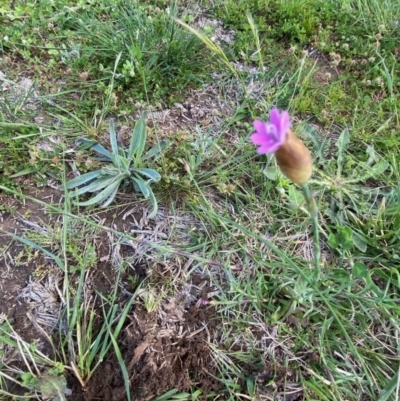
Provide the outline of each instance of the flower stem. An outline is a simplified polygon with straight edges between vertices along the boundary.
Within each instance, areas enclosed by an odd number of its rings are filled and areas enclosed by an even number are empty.
[[[320,244],[319,237],[318,214],[318,210],[317,205],[310,189],[308,185],[304,184],[305,185],[301,185],[307,205],[307,208],[310,214],[312,224],[313,228],[314,238],[314,256],[316,272],[319,278],[321,270],[320,261]]]

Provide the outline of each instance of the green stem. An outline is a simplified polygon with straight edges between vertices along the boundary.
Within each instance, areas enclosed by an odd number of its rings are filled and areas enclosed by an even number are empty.
[[[314,254],[315,266],[317,274],[317,277],[319,277],[321,269],[320,262],[320,244],[319,237],[318,214],[318,209],[315,200],[309,187],[306,183],[305,185],[301,185],[307,204],[308,211],[309,211],[313,228],[314,238]]]

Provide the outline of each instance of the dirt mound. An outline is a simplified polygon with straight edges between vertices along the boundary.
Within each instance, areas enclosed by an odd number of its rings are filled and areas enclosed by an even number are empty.
[[[129,374],[130,382],[131,399],[139,401],[149,400],[170,390],[189,391],[191,387],[195,386],[205,394],[218,391],[220,387],[219,382],[211,376],[216,374],[216,368],[212,360],[208,342],[217,322],[215,318],[215,313],[212,309],[198,308],[194,306],[180,316],[181,311],[172,307],[169,311],[174,318],[180,318],[179,331],[175,330],[174,323],[169,327],[154,314],[149,314],[143,307],[137,306],[129,317],[130,323],[120,337],[120,348]],[[126,395],[121,370],[117,360],[114,355],[110,360],[105,361],[95,373],[86,387],[82,389],[78,382],[71,376],[71,382],[73,395],[70,399],[76,401],[107,400],[119,401],[126,400]]]

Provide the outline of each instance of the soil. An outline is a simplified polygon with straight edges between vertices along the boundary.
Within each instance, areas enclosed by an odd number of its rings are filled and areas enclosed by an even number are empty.
[[[208,287],[207,280],[199,274],[193,274],[189,282],[178,286],[176,296],[166,296],[158,308],[149,312],[140,300],[134,302],[117,341],[129,376],[131,400],[150,400],[173,389],[184,393],[194,387],[202,391],[204,395],[212,392],[217,395],[220,390],[217,368],[213,361],[209,344],[215,338],[219,322],[214,308],[202,305],[201,301],[212,288]],[[33,251],[17,240],[12,240],[7,231],[24,238],[27,230],[40,231],[46,236],[46,228],[55,226],[59,217],[34,201],[26,200],[22,203],[3,194],[2,199],[3,210],[0,225],[0,315],[11,323],[14,331],[25,341],[37,345],[38,349],[50,358],[57,358],[49,340],[50,336],[56,344],[63,310],[63,304],[60,295],[63,273],[53,260],[40,252]],[[101,327],[103,313],[98,294],[109,295],[116,285],[124,288],[119,292],[118,303],[121,311],[135,290],[129,279],[133,274],[141,280],[152,276],[152,281],[157,289],[157,278],[164,281],[173,279],[173,270],[157,263],[149,269],[142,263],[133,263],[133,270],[123,273],[120,282],[116,283],[116,275],[110,260],[110,243],[109,232],[100,232],[95,241],[98,258],[96,265],[91,268],[86,277],[85,283],[88,296],[96,299],[95,306],[96,317],[95,328]],[[112,350],[83,386],[71,369],[67,371],[67,388],[72,392],[66,399],[76,401],[107,400],[116,401],[127,399],[121,368],[115,354]],[[127,232],[126,207],[108,212],[101,216],[102,224]],[[63,194],[48,188],[28,194],[51,204],[57,204]],[[127,260],[132,256],[133,248],[125,244],[119,247],[120,255]],[[24,368],[24,363],[18,356],[8,360],[8,366]],[[23,394],[23,390],[11,385],[8,390],[16,394]]]
[[[131,399],[140,401],[149,400],[170,390],[188,391],[192,386],[196,386],[205,394],[219,391],[221,384],[211,376],[216,374],[216,369],[212,361],[209,347],[207,343],[209,335],[215,329],[215,312],[211,309],[200,309],[194,306],[183,314],[179,332],[164,328],[155,314],[149,314],[143,307],[139,306],[134,309],[129,317],[129,323],[119,340],[119,344],[128,372],[130,381]],[[80,385],[78,381],[71,377],[70,382],[74,395],[69,399],[76,401],[101,400],[123,401],[127,399],[120,366],[114,355],[100,366],[84,389]]]
[[[39,254],[35,255],[34,263],[28,260],[28,257],[23,254],[23,245],[18,240],[14,240],[7,233],[23,236],[24,231],[29,228],[22,221],[27,217],[32,224],[40,224],[44,219],[51,220],[51,216],[46,215],[46,211],[42,206],[35,202],[27,200],[21,204],[16,198],[12,198],[2,194],[0,197],[0,203],[3,207],[4,211],[0,212],[0,248],[1,252],[0,257],[0,315],[5,317],[11,322],[14,329],[25,341],[37,343],[42,336],[26,316],[29,309],[29,302],[25,301],[20,295],[22,290],[27,287],[34,273],[39,267],[46,264],[44,257]],[[48,200],[54,196],[54,191],[51,190],[42,192],[42,196]]]

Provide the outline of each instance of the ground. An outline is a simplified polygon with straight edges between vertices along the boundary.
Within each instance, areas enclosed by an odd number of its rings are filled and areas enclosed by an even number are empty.
[[[183,1],[45,0],[9,2],[0,0],[0,400],[105,400],[174,401],[178,400],[275,401],[397,401],[400,379],[398,370],[400,209],[399,90],[399,0],[356,2],[340,0],[334,5],[323,0],[247,0]],[[289,110],[292,131],[311,152],[313,175],[305,187],[280,171],[273,154],[258,154],[251,140],[255,120],[269,121],[271,109]],[[301,159],[293,149],[293,164]]]
[[[206,278],[194,274],[189,285],[182,289],[181,299],[171,298],[165,302],[160,310],[150,313],[141,305],[134,305],[129,312],[119,340],[120,348],[126,364],[132,391],[132,400],[148,400],[173,388],[187,391],[196,384],[205,394],[211,391],[218,393],[219,381],[212,377],[216,372],[208,343],[215,335],[215,327],[220,323],[214,308],[203,306],[199,300],[206,298],[209,289]],[[6,235],[1,234],[1,246],[6,246],[7,250],[1,262],[1,285],[0,313],[13,322],[13,328],[25,342],[37,344],[40,351],[51,354],[51,347],[47,336],[55,334],[55,327],[48,327],[45,334],[41,326],[45,315],[61,315],[65,308],[59,294],[62,278],[50,261],[43,258],[17,257],[23,253],[23,246]],[[71,400],[125,400],[126,396],[119,364],[115,356],[107,356],[84,387],[71,371],[67,377],[68,386],[72,391]],[[34,224],[42,227],[51,225],[56,216],[37,203],[26,199],[22,204],[16,199],[3,197],[3,202],[13,211],[2,213],[2,230],[21,235]],[[85,277],[85,286],[89,287],[88,297],[108,296],[116,284],[113,266],[109,261],[99,261]],[[124,210],[114,210],[113,215],[103,216],[103,224],[120,230],[127,227],[124,215]],[[118,297],[119,306],[126,304],[132,290],[129,284],[129,273],[121,276],[123,291]],[[59,191],[45,189],[35,192],[35,198],[50,200],[57,204],[62,195]],[[151,269],[151,274],[165,280],[164,266],[155,264]],[[96,240],[99,252],[107,252],[107,236],[101,235]],[[139,263],[133,270],[144,281],[148,275],[147,268]],[[94,309],[96,315],[95,326],[100,327],[102,311],[98,300]],[[124,245],[120,248],[121,256],[128,258],[132,251],[131,247]]]
[[[143,305],[137,304],[130,309],[118,342],[128,372],[132,400],[150,400],[174,388],[188,392],[194,386],[204,394],[213,394],[217,397],[222,385],[216,377],[219,373],[210,348],[211,343],[220,340],[219,326],[222,322],[214,307],[202,304],[215,289],[206,275],[193,273],[189,281],[183,285],[175,298],[165,298],[160,308],[150,313]],[[24,256],[24,245],[12,240],[4,232],[1,236],[1,245],[7,248],[1,261],[1,284],[0,313],[11,322],[16,333],[26,342],[36,344],[39,350],[51,357],[55,354],[48,336],[56,336],[57,319],[65,313],[65,306],[60,296],[63,278],[50,259],[38,255]],[[126,400],[126,394],[119,362],[115,355],[107,355],[87,382],[83,383],[69,370],[67,376],[67,386],[72,392],[70,400]],[[100,330],[102,319],[102,302],[97,298],[110,295],[116,284],[116,273],[107,253],[108,236],[102,233],[96,238],[97,250],[101,256],[85,277],[85,296],[94,300],[95,332]],[[21,202],[17,199],[4,196],[3,201],[11,211],[2,213],[2,230],[21,236],[25,231],[41,227],[50,227],[58,217],[44,206],[28,199]],[[247,374],[257,376],[261,384],[273,378],[278,382],[286,377],[288,371],[283,368],[278,373],[273,366],[249,366],[245,367]],[[101,215],[103,225],[122,232],[128,229],[126,206]],[[163,282],[172,274],[163,265],[155,263],[152,267],[140,263],[134,266],[134,273],[144,281],[149,274]],[[134,289],[130,283],[132,272],[121,275],[119,285],[123,287],[117,302],[120,308],[127,303]],[[54,205],[60,201],[62,193],[52,189],[43,189],[26,194]],[[122,258],[132,258],[132,247],[123,244],[118,250]],[[291,400],[299,399],[301,393],[295,385]],[[11,386],[10,391],[17,393],[22,390]],[[16,360],[16,367],[23,362]]]

